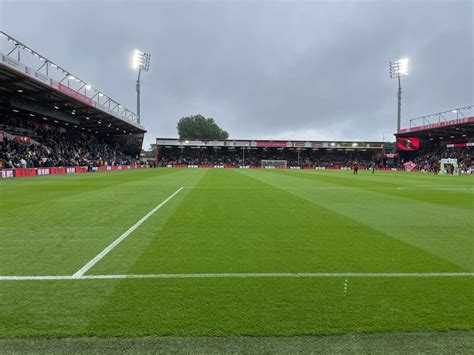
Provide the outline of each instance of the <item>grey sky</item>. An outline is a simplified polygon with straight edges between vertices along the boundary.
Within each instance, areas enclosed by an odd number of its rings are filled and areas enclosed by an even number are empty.
[[[146,138],[147,146],[157,136],[175,137],[176,123],[181,116],[200,113],[214,119],[235,138],[314,139],[362,139],[381,140],[384,133],[388,139],[396,128],[396,82],[388,77],[388,61],[406,56],[410,58],[410,76],[403,79],[402,127],[407,125],[410,118],[474,103],[473,1],[151,1],[98,1],[0,0],[0,28],[80,76],[128,107],[135,109],[135,74],[130,67],[130,54],[135,47],[150,52],[152,56],[152,70],[143,76],[142,121],[148,131]]]

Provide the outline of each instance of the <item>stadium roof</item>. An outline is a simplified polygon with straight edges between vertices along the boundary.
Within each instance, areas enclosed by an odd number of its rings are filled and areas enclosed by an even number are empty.
[[[0,113],[6,113],[29,118],[36,117],[40,119],[53,121],[57,124],[72,126],[96,133],[109,134],[142,134],[146,132],[143,126],[137,123],[137,115],[114,100],[40,54],[3,32],[0,32],[0,39],[7,42],[12,47],[7,53],[0,53]],[[23,63],[24,58],[28,58],[29,64],[35,59],[38,63],[36,69]],[[52,77],[60,75],[57,81]]]
[[[465,138],[474,137],[474,116],[472,112],[474,106],[467,106],[461,108],[420,117],[410,120],[410,128],[402,129],[400,131],[396,136],[403,137],[418,137],[424,139],[444,139]]]
[[[325,148],[326,149],[349,149],[353,150],[358,149],[382,149],[384,142],[342,141],[320,141],[298,140],[273,140],[231,139],[223,140],[201,139],[169,138],[156,138],[156,145],[161,146],[196,147],[238,147],[261,148],[290,148],[313,149]]]

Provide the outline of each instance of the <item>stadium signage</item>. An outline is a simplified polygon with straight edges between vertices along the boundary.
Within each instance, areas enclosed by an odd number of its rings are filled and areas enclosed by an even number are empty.
[[[396,146],[397,150],[402,151],[415,151],[420,149],[420,139],[415,137],[410,137],[406,138],[398,137],[396,142]]]
[[[89,171],[87,166],[78,166],[74,167],[62,167],[40,168],[27,168],[5,169],[0,169],[1,178],[8,178],[17,177],[34,176],[57,175],[65,174],[80,173],[85,173]],[[94,167],[91,171],[103,172],[113,170],[124,170],[140,168],[146,168],[146,165],[129,165],[125,166],[117,166],[105,167],[107,166]]]
[[[27,76],[64,94],[72,98],[88,105],[106,112],[123,121],[133,124],[134,126],[142,128],[140,125],[131,118],[136,117],[134,113],[127,109],[117,110],[109,108],[97,102],[85,95],[54,80],[34,69],[30,68],[8,56],[0,53],[0,65],[4,65]]]
[[[252,146],[259,147],[269,147],[276,148],[293,147],[293,143],[292,142],[282,141],[252,141],[251,144]]]
[[[449,148],[461,148],[470,147],[474,146],[474,143],[470,142],[466,142],[468,143],[462,143],[448,144],[446,145],[448,149]]]
[[[295,148],[310,148],[312,147],[312,143],[310,142],[294,142],[293,145]]]
[[[180,145],[180,142],[177,140],[157,140],[156,142],[159,146],[163,145],[167,145],[174,146]]]
[[[13,170],[1,170],[1,175],[2,179],[11,178],[15,177],[14,176]]]
[[[157,138],[156,141],[157,146],[172,147],[170,146],[185,147],[241,147],[264,148],[310,148],[308,149],[329,148],[333,149],[338,148],[347,150],[366,149],[383,149],[383,143],[351,142],[327,142],[301,141],[261,140],[196,140],[165,138]]]
[[[474,123],[474,116],[472,117],[462,118],[453,120],[424,125],[421,126],[408,128],[404,129],[400,129],[400,133],[414,132],[417,131],[433,129],[462,124],[469,123]]]
[[[50,169],[44,168],[38,168],[37,171],[37,175],[42,176],[46,175],[50,175]]]
[[[249,147],[250,146],[250,142],[248,141],[225,141],[225,146],[245,147]]]
[[[91,99],[68,87],[60,83],[58,83],[58,90],[72,97],[77,100],[87,104],[89,105],[93,105]]]
[[[193,140],[187,140],[169,139],[171,140],[163,139],[159,139],[156,141],[158,146],[198,146],[221,147],[225,146],[230,147],[250,147],[250,141],[233,141],[215,140],[211,141]]]
[[[440,160],[440,163],[447,164],[455,164],[457,163],[457,159],[455,158],[445,158]]]

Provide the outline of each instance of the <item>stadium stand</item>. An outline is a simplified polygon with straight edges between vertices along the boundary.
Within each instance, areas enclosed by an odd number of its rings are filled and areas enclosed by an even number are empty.
[[[4,126],[0,125],[3,129],[2,139],[0,139],[0,167],[9,168],[28,168],[70,166],[91,166],[96,167],[100,166],[129,165],[137,162],[133,159],[121,152],[117,146],[101,141],[99,137],[91,136],[75,132],[61,131],[52,129],[46,130],[28,128],[29,135],[25,135],[26,131],[21,135],[17,134],[18,130],[10,128],[15,126]]]
[[[398,164],[400,166],[409,161],[414,163],[417,170],[438,173],[440,168],[440,161],[447,158],[456,159],[460,173],[474,173],[474,167],[473,155],[474,151],[474,117],[472,114],[473,105],[436,114],[413,119],[410,122],[410,128],[403,129],[396,135]],[[456,116],[452,119],[449,119],[449,115]]]
[[[239,167],[261,167],[261,160],[286,161],[288,168],[320,168],[349,169],[356,162],[363,166],[368,166],[373,162],[382,167],[383,147],[383,142],[356,142],[288,141],[240,140],[191,140],[171,138],[157,138],[157,160],[159,166],[181,166],[186,165],[207,167],[212,166]]]
[[[421,117],[423,124],[416,124],[421,118],[416,118],[410,121],[410,128],[402,129],[396,136],[396,142],[393,146],[380,142],[364,142],[348,141],[342,142],[320,141],[224,140],[204,140],[172,138],[156,138],[156,154],[158,165],[172,167],[246,167],[261,168],[263,160],[285,161],[284,167],[307,169],[349,169],[356,163],[364,169],[374,164],[377,169],[389,169],[418,171],[439,173],[442,159],[456,160],[456,168],[449,171],[451,173],[474,173],[473,147],[474,143],[474,116],[469,115],[473,105],[436,114]],[[455,119],[449,119],[449,114],[455,115]]]
[[[114,167],[126,165],[138,166],[145,129],[139,123],[137,115],[97,89],[4,32],[0,32],[0,38],[6,48],[11,47],[6,54],[0,53],[0,169],[13,169],[14,171],[2,172],[2,177],[23,176],[16,169],[42,169],[41,174],[48,174],[53,172],[45,169],[55,167],[84,167],[90,170],[100,167]],[[38,172],[32,171],[27,175],[38,175]]]

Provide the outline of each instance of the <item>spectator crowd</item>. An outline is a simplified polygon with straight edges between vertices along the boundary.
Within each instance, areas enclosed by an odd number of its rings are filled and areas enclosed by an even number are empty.
[[[83,134],[70,132],[66,133],[62,133],[52,130],[36,130],[34,135],[35,139],[25,136],[16,136],[9,134],[4,134],[2,140],[0,140],[0,167],[7,168],[29,168],[48,167],[71,166],[87,166],[92,167],[106,165],[122,165],[133,164],[135,161],[128,156],[122,153],[119,147],[103,141],[96,137]]]
[[[473,154],[473,148],[454,148],[438,147],[428,152],[423,153],[411,160],[416,164],[418,169],[428,172],[438,172],[440,165],[440,160],[446,158],[450,158],[457,159],[459,169],[465,171],[474,165]]]
[[[224,148],[220,149],[207,148],[197,149],[187,147],[183,149],[173,148],[161,148],[158,157],[158,161],[159,165],[164,166],[171,164],[200,165],[221,165],[244,166],[260,166],[262,160],[286,160],[288,167],[340,167],[351,168],[356,161],[360,165],[367,166],[376,161],[380,161],[380,157],[375,157],[373,153],[369,151],[361,152],[354,151],[320,150],[316,151],[304,149],[300,151],[287,149],[281,150],[273,148],[269,149],[240,149],[232,150]]]

